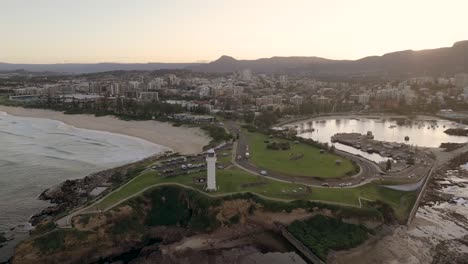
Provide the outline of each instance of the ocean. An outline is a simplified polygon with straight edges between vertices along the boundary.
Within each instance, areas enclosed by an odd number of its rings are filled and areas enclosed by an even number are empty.
[[[20,117],[9,115],[0,111],[0,233],[7,232],[14,228],[28,228],[27,222],[30,216],[48,206],[47,202],[38,200],[37,197],[46,189],[68,179],[83,178],[91,173],[136,161],[169,149],[138,138],[112,133],[77,128],[58,121],[45,119]],[[2,254],[0,247],[0,259]]]

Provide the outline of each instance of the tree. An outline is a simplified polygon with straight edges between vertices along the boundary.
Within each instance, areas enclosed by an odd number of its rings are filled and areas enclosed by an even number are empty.
[[[386,163],[386,169],[388,172],[391,168],[392,166],[392,162],[389,158]]]
[[[251,124],[254,120],[255,119],[255,115],[254,112],[247,112],[249,113],[245,113],[244,116],[244,120],[247,124]]]
[[[258,126],[264,128],[268,128],[275,124],[277,120],[277,117],[274,112],[270,111],[265,111],[261,113],[255,121]]]

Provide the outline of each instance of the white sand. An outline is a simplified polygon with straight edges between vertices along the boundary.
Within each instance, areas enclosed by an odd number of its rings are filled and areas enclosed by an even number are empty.
[[[112,116],[96,117],[92,115],[66,115],[61,112],[39,109],[29,109],[18,107],[0,106],[0,112],[5,112],[11,115],[23,117],[45,118],[60,121],[75,127],[96,130],[104,131],[136,137],[144,139],[156,144],[168,147],[177,152],[185,154],[190,154],[200,152],[204,146],[210,142],[210,138],[199,128],[185,127],[173,127],[171,124],[157,121],[124,121]]]

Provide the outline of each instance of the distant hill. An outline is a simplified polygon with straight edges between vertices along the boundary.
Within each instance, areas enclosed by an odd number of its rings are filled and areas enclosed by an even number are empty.
[[[330,62],[333,60],[316,57],[279,57],[265,58],[254,60],[237,60],[232,57],[224,55],[215,61],[207,64],[202,64],[190,66],[188,68],[195,71],[214,72],[230,72],[247,68],[257,72],[273,72],[293,70],[313,64],[318,64]]]
[[[460,72],[468,72],[468,40],[455,43],[452,47],[415,51],[409,50],[390,53],[380,56],[373,56],[367,57],[357,60],[333,60],[317,57],[276,57],[253,60],[237,60],[228,56],[222,56],[217,60],[210,63],[189,66],[188,68],[195,71],[210,72],[231,72],[237,70],[248,68],[255,72],[273,73],[274,72],[307,72],[316,74],[333,75],[365,74],[374,75],[374,74],[401,75],[442,74],[452,74]]]
[[[68,73],[76,74],[89,73],[113,71],[123,70],[125,71],[136,70],[149,71],[163,69],[182,69],[191,65],[197,65],[194,63],[126,63],[94,63],[96,64],[89,63],[83,64],[75,63],[53,64],[18,64],[0,63],[0,71],[12,71],[20,69],[31,72],[45,72]]]
[[[187,69],[198,72],[221,73],[245,69],[250,69],[257,73],[307,73],[319,75],[404,75],[412,76],[423,75],[455,74],[461,72],[468,72],[468,41],[460,41],[450,47],[417,51],[409,50],[388,53],[382,56],[371,56],[356,60],[333,60],[317,57],[280,57],[264,58],[253,60],[238,60],[229,56],[222,56],[218,60],[208,63],[107,63],[85,64],[68,63],[62,64],[16,64],[0,63],[0,71],[12,71],[20,69],[31,72],[47,72],[80,74],[123,70],[124,71],[137,70],[148,71],[164,69]]]

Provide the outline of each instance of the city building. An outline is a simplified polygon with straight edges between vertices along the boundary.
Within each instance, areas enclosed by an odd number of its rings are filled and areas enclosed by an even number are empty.
[[[270,95],[268,96],[264,96],[257,98],[256,99],[256,105],[259,106],[266,105],[281,104],[282,102],[282,96],[278,95]]]
[[[302,105],[303,101],[303,97],[298,95],[294,95],[294,96],[290,98],[290,103],[294,105],[298,105],[296,106]]]
[[[158,92],[141,92],[139,96],[139,100],[142,101],[159,101]]]
[[[455,74],[455,86],[459,88],[464,88],[468,86],[468,74],[466,73]]]
[[[463,89],[463,93],[465,101],[468,101],[468,86]]]

